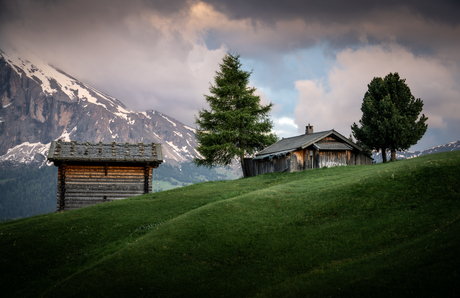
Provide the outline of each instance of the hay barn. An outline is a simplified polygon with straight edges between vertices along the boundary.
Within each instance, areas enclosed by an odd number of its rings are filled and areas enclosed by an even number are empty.
[[[71,141],[66,142],[60,140],[51,142],[48,158],[58,169],[57,206],[57,211],[63,211],[70,210],[114,200],[122,199],[152,192],[152,169],[158,167],[163,161],[161,145],[156,143],[146,144],[140,143],[136,144],[124,143],[95,143]]]

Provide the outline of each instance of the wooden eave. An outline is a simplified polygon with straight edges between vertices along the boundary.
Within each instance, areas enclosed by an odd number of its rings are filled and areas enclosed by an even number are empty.
[[[57,141],[53,141],[50,146],[49,154],[47,159],[55,163],[77,162],[90,163],[98,163],[151,164],[161,164],[163,160],[161,144],[155,143],[147,144],[139,143],[135,144],[125,143],[102,143],[78,142],[74,141],[70,142]]]

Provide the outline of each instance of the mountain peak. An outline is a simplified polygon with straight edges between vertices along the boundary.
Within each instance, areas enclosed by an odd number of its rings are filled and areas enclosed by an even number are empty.
[[[35,158],[19,157],[20,153],[36,155],[43,153],[43,146],[48,146],[51,141],[58,139],[97,142],[101,141],[132,142],[149,142],[162,143],[165,162],[178,163],[189,161],[197,156],[194,129],[167,115],[154,110],[139,112],[130,110],[119,100],[80,81],[63,71],[55,68],[32,54],[22,57],[15,51],[0,51],[0,94],[2,102],[0,106],[0,160],[16,160],[20,162],[34,162]],[[30,144],[42,144],[32,148]]]

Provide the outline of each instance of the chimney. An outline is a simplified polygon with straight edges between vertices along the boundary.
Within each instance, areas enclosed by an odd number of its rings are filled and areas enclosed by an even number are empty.
[[[313,126],[310,125],[310,123],[308,123],[308,126],[306,126],[305,134],[313,133]]]

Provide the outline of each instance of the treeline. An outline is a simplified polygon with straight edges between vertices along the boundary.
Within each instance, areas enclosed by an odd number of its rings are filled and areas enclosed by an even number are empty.
[[[22,218],[44,213],[48,213],[56,210],[57,169],[53,166],[36,169],[24,166],[14,168],[6,166],[0,168],[0,221],[12,219]]]
[[[186,184],[209,181],[220,180],[224,180],[229,178],[226,175],[220,174],[214,169],[209,169],[205,167],[198,167],[191,163],[182,163],[180,167],[167,164],[161,164],[158,168],[154,169],[152,174],[153,180],[157,180],[169,182],[173,184],[186,183]]]

